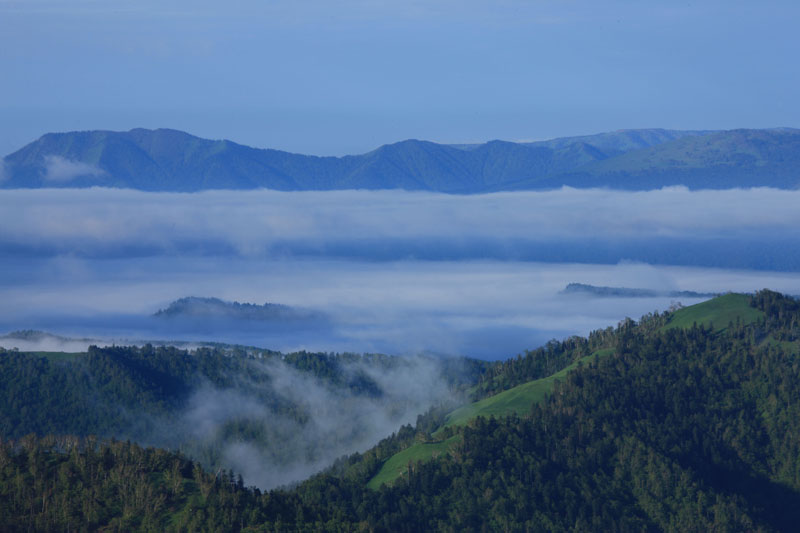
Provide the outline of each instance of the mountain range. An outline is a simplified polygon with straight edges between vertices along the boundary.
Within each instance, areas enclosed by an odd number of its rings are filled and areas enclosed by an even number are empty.
[[[483,144],[450,145],[412,139],[382,146],[366,154],[337,157],[321,157],[248,147],[226,140],[207,140],[172,129],[49,133],[4,158],[0,167],[0,188],[82,188],[96,186],[154,191],[191,192],[216,189],[244,190],[264,188],[285,191],[365,189],[398,189],[467,194],[514,190],[544,190],[569,186],[578,188],[601,187],[628,190],[644,190],[681,185],[694,189],[717,189],[764,186],[794,190],[800,185],[800,130],[787,128],[716,131],[687,131],[656,129],[628,130],[534,142],[491,141]]]

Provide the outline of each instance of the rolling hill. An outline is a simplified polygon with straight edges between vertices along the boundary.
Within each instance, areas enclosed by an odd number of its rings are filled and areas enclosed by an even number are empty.
[[[3,159],[2,188],[83,187],[99,186],[154,191],[190,192],[214,189],[246,190],[260,188],[288,191],[362,189],[402,189],[464,194],[509,190],[538,190],[572,186],[642,190],[681,184],[693,189],[767,186],[792,189],[800,185],[800,130],[785,129],[716,131],[629,130],[527,143],[493,141],[476,145],[446,145],[413,139],[383,146],[365,154],[340,157],[318,157],[250,147],[225,140],[205,140],[180,131],[135,129],[127,132],[91,131],[47,134]]]

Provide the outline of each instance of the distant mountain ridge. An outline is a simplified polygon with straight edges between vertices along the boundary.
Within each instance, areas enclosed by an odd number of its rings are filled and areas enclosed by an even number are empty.
[[[644,190],[676,185],[715,189],[766,186],[788,189],[800,187],[800,129],[781,128],[756,130],[690,131],[656,129],[628,130],[526,143],[495,141],[474,145],[449,145],[417,140],[408,140],[382,146],[366,154],[337,157],[308,156],[269,149],[257,149],[224,140],[207,140],[173,129],[134,129],[127,132],[97,131],[49,133],[3,159],[0,168],[0,188],[90,187],[97,186],[154,191],[190,192],[218,189],[245,190],[262,188],[286,191],[365,189],[402,189],[467,194],[513,190],[543,190],[570,186],[579,188],[602,187],[631,190]]]

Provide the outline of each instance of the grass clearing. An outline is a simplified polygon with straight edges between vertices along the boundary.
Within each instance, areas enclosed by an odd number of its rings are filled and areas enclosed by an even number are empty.
[[[664,330],[675,328],[691,328],[694,324],[707,326],[713,324],[715,331],[723,331],[732,322],[738,318],[745,324],[750,324],[764,317],[763,312],[750,306],[748,302],[748,296],[743,294],[730,293],[679,310],[674,313],[668,324],[663,327]]]
[[[768,335],[761,343],[760,346],[773,346],[777,347],[783,351],[791,354],[795,354],[800,353],[800,341],[779,341],[775,339],[772,335]]]

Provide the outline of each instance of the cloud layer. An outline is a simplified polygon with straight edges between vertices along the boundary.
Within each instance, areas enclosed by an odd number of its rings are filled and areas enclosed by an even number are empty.
[[[373,260],[422,259],[502,259],[564,262],[615,263],[625,259],[664,264],[693,264],[705,266],[800,270],[800,238],[795,230],[800,226],[800,192],[764,189],[691,192],[682,187],[643,192],[563,189],[557,191],[506,193],[466,196],[390,191],[340,191],[332,192],[220,191],[191,194],[150,193],[108,189],[72,190],[11,190],[0,194],[0,253],[116,257],[172,255],[233,256],[264,258],[299,256],[357,258]]]
[[[132,258],[108,260],[28,257],[4,262],[0,290],[0,331],[43,329],[74,337],[101,337],[121,345],[136,340],[220,341],[249,344],[286,351],[295,350],[377,352],[403,354],[430,351],[495,359],[509,357],[550,340],[613,325],[626,316],[636,318],[650,311],[667,309],[674,298],[631,298],[609,299],[562,295],[560,291],[570,282],[669,290],[692,290],[704,292],[754,291],[765,287],[800,295],[800,275],[795,273],[657,266],[627,262],[611,265],[569,264],[498,261],[400,261],[388,262],[309,259],[196,258]],[[331,319],[315,328],[257,327],[227,323],[218,328],[184,323],[175,325],[149,316],[172,301],[186,295],[214,296],[231,301],[262,303],[268,301],[322,311]],[[696,300],[681,299],[686,306]]]

